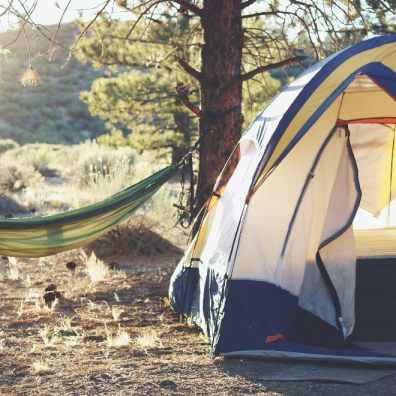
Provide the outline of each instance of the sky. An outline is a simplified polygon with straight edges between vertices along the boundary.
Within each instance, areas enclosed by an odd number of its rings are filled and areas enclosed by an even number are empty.
[[[70,0],[38,0],[32,16],[35,23],[46,25],[58,23],[65,8],[69,1]],[[104,0],[71,0],[68,8],[63,18],[63,22],[69,22],[79,17],[81,12],[83,19],[92,19],[97,12],[104,6]],[[8,16],[4,16],[0,18],[0,30],[4,31],[15,25],[17,18]],[[113,17],[124,19],[128,18],[129,13],[116,6],[111,6],[106,9],[112,12]],[[14,0],[14,3],[20,11],[22,7],[19,3],[23,3],[28,10],[34,3],[34,0]],[[8,5],[9,0],[0,0],[0,14],[2,9]]]

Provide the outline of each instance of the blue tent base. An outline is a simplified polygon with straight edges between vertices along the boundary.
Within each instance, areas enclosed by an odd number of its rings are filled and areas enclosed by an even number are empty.
[[[318,318],[297,306],[297,298],[281,288],[263,281],[241,280],[230,280],[226,310],[220,339],[216,353],[221,356],[239,356],[294,360],[330,361],[367,364],[396,365],[396,355],[364,349],[355,344],[341,338],[339,331]],[[286,338],[273,341],[267,341],[266,336],[279,334]]]

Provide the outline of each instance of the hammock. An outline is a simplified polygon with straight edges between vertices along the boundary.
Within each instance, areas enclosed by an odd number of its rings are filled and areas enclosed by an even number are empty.
[[[153,196],[156,191],[176,174],[179,166],[173,165],[163,169],[143,180],[98,203],[59,214],[48,216],[0,220],[0,254],[17,257],[39,257],[46,256],[77,248],[98,238],[113,228],[128,217],[140,206]]]

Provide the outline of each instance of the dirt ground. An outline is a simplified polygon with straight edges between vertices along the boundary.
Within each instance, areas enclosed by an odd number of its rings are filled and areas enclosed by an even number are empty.
[[[82,260],[72,253],[39,260],[21,260],[11,266],[4,257],[1,262],[0,316],[0,395],[171,395],[230,395],[234,394],[281,395],[396,395],[396,375],[364,385],[348,385],[312,382],[261,382],[253,379],[255,373],[263,372],[273,363],[260,361],[218,358],[212,361],[208,356],[208,343],[195,326],[181,321],[168,305],[166,298],[169,279],[178,258],[173,256],[155,258],[107,257],[105,262],[117,261],[121,270],[110,271],[105,280],[93,284]],[[44,288],[54,283],[61,294],[58,303],[50,309],[43,303]],[[65,263],[73,259],[78,264],[74,272],[66,268]]]

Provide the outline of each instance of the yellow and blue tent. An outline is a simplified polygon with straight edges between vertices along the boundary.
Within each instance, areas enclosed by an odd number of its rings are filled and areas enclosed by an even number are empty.
[[[173,275],[170,287],[170,301],[177,311],[193,319],[211,340],[212,355],[348,361],[381,364],[396,364],[396,319],[396,214],[393,207],[396,190],[396,35],[391,35],[363,41],[325,59],[310,68],[283,89],[256,118],[238,143],[239,161],[230,179],[221,190],[215,189],[200,227]]]

